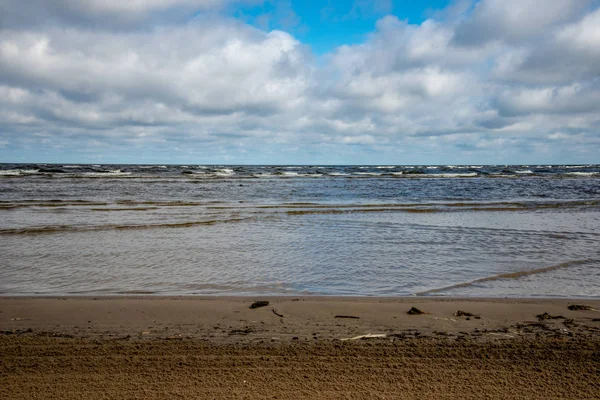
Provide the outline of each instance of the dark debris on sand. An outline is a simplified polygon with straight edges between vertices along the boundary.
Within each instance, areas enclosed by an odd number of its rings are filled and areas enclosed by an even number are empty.
[[[468,321],[471,317],[475,319],[479,319],[482,318],[478,315],[468,312],[462,310],[458,310],[455,314],[454,312],[454,316],[459,317],[463,316],[467,317],[467,319]]]
[[[419,315],[426,314],[426,313],[419,309],[415,307],[411,307],[411,309],[406,313],[409,315]]]
[[[593,310],[593,308],[589,306],[585,305],[569,305],[568,308],[569,310],[574,311],[584,311]]]
[[[546,312],[542,313],[544,314],[540,314],[536,316],[538,319],[540,321],[552,319],[566,319],[565,317],[561,315],[557,315],[555,316],[551,315]]]
[[[254,332],[254,330],[250,327],[245,327],[247,328],[239,329],[234,329],[229,332],[229,334],[230,336],[235,335],[246,335]]]
[[[264,307],[269,305],[269,302],[267,301],[255,301],[250,307],[251,309],[255,309],[260,307]]]

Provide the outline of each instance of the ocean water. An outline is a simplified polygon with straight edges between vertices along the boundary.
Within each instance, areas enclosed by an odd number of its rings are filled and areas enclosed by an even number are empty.
[[[92,165],[0,164],[0,295],[85,295],[142,294],[165,295],[298,295],[524,297],[600,297],[600,165],[405,166],[231,166],[197,165]]]

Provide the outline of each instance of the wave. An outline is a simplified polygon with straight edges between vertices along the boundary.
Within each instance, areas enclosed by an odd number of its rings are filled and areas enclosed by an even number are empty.
[[[467,282],[447,286],[415,293],[418,296],[425,296],[455,289],[467,287],[486,282],[507,279],[518,279],[527,276],[538,274],[585,264],[593,262],[597,262],[600,260],[586,259],[581,260],[576,260],[563,263],[556,265],[534,269],[501,274],[486,277]]]
[[[474,177],[478,176],[478,173],[474,172],[469,172],[471,173],[453,173],[435,174],[431,174],[435,177],[454,178]]]
[[[240,222],[253,219],[251,216],[246,218],[239,218],[215,220],[193,221],[174,223],[144,224],[116,225],[81,226],[61,225],[20,228],[12,228],[0,229],[0,235],[33,235],[59,233],[84,232],[90,232],[116,230],[136,230],[155,229],[186,228],[200,226],[208,226],[223,223],[231,223]]]
[[[232,169],[227,168],[223,168],[221,169],[217,169],[214,173],[215,175],[222,176],[230,176],[235,174],[234,170]]]
[[[456,212],[481,211],[490,212],[508,212],[566,208],[596,208],[600,207],[600,201],[575,201],[571,202],[559,202],[537,203],[515,202],[473,203],[449,203],[377,204],[347,205],[309,205],[305,206],[289,205],[280,205],[260,206],[256,208],[287,209],[285,214],[292,215],[325,214],[361,213],[384,212],[396,212],[415,213]]]
[[[119,208],[92,208],[88,209],[91,211],[102,212],[109,212],[130,211],[143,211],[158,210],[162,208],[158,207],[154,206],[156,207],[141,207]]]
[[[46,207],[50,208],[63,207],[79,206],[77,207],[86,206],[107,206],[109,203],[101,202],[82,202],[75,201],[71,202],[33,202],[35,203],[27,202],[8,202],[6,203],[0,202],[0,209],[11,209],[31,207]]]
[[[111,170],[92,172],[85,172],[80,174],[76,174],[76,176],[83,177],[88,177],[92,178],[99,177],[127,177],[132,176],[132,172],[123,172],[122,170],[118,169],[116,170]]]
[[[575,200],[553,201],[500,201],[486,202],[468,201],[389,203],[343,204],[300,203],[296,202],[292,203],[261,205],[233,206],[229,203],[215,200],[211,201],[176,201],[144,200],[140,201],[132,200],[116,200],[112,202],[100,202],[84,200],[23,200],[21,201],[0,201],[0,209],[32,207],[98,207],[119,206],[114,210],[122,210],[126,207],[133,209],[141,209],[147,207],[200,207],[226,209],[293,209],[297,208],[310,209],[369,209],[376,208],[388,211],[399,210],[418,210],[427,209],[447,212],[468,210],[479,211],[504,211],[550,209],[567,208],[600,208],[600,200]]]
[[[144,165],[140,166],[135,167],[141,169],[146,169],[150,170],[155,169],[167,169],[167,166],[162,165],[156,166],[158,165]]]
[[[440,178],[444,179],[477,177],[490,178],[526,178],[535,177],[570,178],[574,177],[594,179],[600,175],[600,165],[546,166],[534,166],[530,168],[518,165],[498,166],[483,166],[479,165],[461,166],[452,165],[440,166],[429,165],[417,166],[394,166],[390,165],[368,166],[327,166],[323,167],[309,166],[204,166],[132,165],[82,165],[0,164],[0,178],[26,178],[33,175],[37,179],[107,178],[111,179],[126,178],[165,180],[183,179],[192,177],[198,179],[242,179],[279,177],[284,178],[350,177],[380,179],[401,178]]]
[[[600,173],[598,172],[570,172],[565,174],[565,175],[578,176],[585,176],[587,177],[596,176],[600,175]]]
[[[132,172],[125,172],[119,169],[115,170],[102,170],[78,172],[67,172],[62,169],[52,167],[54,168],[24,169],[18,169],[0,170],[0,176],[20,176],[43,175],[58,176],[68,178],[77,178],[100,177],[124,177],[131,176]],[[63,166],[62,168],[70,169],[85,168],[87,167],[73,166]]]
[[[39,169],[13,169],[11,170],[0,170],[0,176],[14,176],[33,175],[40,174]]]
[[[393,175],[402,175],[407,178],[465,178],[476,177],[480,175],[475,172],[470,172],[468,173],[434,173],[430,174],[420,173],[393,173]]]

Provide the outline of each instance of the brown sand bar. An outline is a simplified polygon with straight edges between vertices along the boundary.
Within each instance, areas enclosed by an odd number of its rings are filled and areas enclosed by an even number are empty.
[[[109,297],[36,298],[0,297],[0,399],[55,399],[272,398],[287,399],[310,398],[336,399],[457,398],[600,398],[600,310],[600,300],[528,299],[366,298],[315,297],[206,297]],[[254,300],[268,300],[270,305],[251,309]],[[567,309],[572,304],[588,305],[591,309],[574,311]],[[418,315],[407,315],[412,306],[426,313]],[[460,310],[472,315],[454,315]]]

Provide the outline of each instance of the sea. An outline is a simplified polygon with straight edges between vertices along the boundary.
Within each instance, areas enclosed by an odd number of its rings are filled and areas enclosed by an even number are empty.
[[[370,165],[366,166],[294,165],[176,165],[0,164],[0,295],[57,296],[92,295],[258,295],[510,297],[600,298],[600,165]]]

